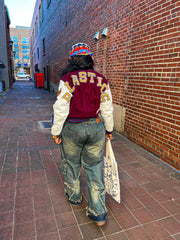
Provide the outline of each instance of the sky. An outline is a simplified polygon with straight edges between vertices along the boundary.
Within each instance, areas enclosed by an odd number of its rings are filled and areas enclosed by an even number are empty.
[[[29,27],[31,26],[31,22],[33,14],[35,4],[36,0],[4,0],[5,5],[7,5],[9,11],[9,15],[11,22],[10,27],[23,26]]]

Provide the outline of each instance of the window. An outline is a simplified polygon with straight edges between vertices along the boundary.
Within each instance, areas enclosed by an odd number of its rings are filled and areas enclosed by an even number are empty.
[[[23,37],[22,39],[22,43],[29,43],[29,38]]]
[[[42,14],[42,22],[44,18],[44,0],[41,0],[41,4]]]
[[[27,59],[27,56],[25,55],[23,55],[23,59]]]
[[[12,37],[14,43],[15,41],[15,43],[18,42],[18,37]]]
[[[42,19],[42,13],[41,6],[40,4],[39,11],[39,25],[41,25]]]
[[[34,30],[33,28],[32,39],[31,44],[35,43],[34,42],[35,36]]]
[[[14,48],[14,50],[17,54],[18,53],[18,49],[16,48]]]
[[[47,0],[47,6],[48,8],[51,2],[51,0]]]
[[[22,43],[26,43],[26,38],[23,37],[22,39]]]
[[[41,0],[41,5],[39,7],[39,24],[40,26],[44,18],[44,0]]]
[[[39,60],[39,48],[37,48],[37,57]]]
[[[23,50],[24,49],[27,49],[28,48],[27,45],[22,45]]]
[[[19,55],[15,55],[15,59],[19,59]]]
[[[16,43],[14,43],[14,48],[18,48],[18,44]]]
[[[45,39],[44,37],[42,43],[43,41],[43,55],[45,55]]]
[[[23,49],[23,54],[27,54],[27,50]]]
[[[37,36],[38,32],[38,21],[36,17],[35,28],[35,36]]]

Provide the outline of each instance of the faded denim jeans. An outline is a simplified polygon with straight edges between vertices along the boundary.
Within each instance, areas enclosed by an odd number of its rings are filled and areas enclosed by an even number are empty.
[[[69,200],[78,203],[82,202],[82,196],[80,184],[81,165],[83,168],[85,173],[88,190],[88,202],[87,215],[91,214],[95,216],[101,215],[106,213],[107,211],[105,204],[105,191],[103,182],[102,177],[102,173],[103,161],[102,156],[104,148],[105,138],[105,131],[104,126],[102,122],[97,122],[97,119],[92,118],[87,121],[80,123],[73,123],[65,122],[62,133],[62,143],[60,144],[62,165],[62,171],[64,176],[65,192]]]

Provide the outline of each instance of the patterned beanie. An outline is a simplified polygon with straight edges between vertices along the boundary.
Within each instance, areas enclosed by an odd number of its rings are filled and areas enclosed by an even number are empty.
[[[93,56],[93,53],[92,53],[90,48],[87,44],[83,43],[75,43],[77,44],[73,45],[70,51],[69,59],[74,56],[81,55],[89,55]]]

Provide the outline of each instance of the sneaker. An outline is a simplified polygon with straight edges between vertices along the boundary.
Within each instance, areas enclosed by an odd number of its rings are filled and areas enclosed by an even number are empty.
[[[88,216],[95,224],[96,222],[96,225],[100,227],[104,225],[105,224],[105,220],[107,215],[107,213],[104,214],[96,216],[91,214],[88,214]]]

